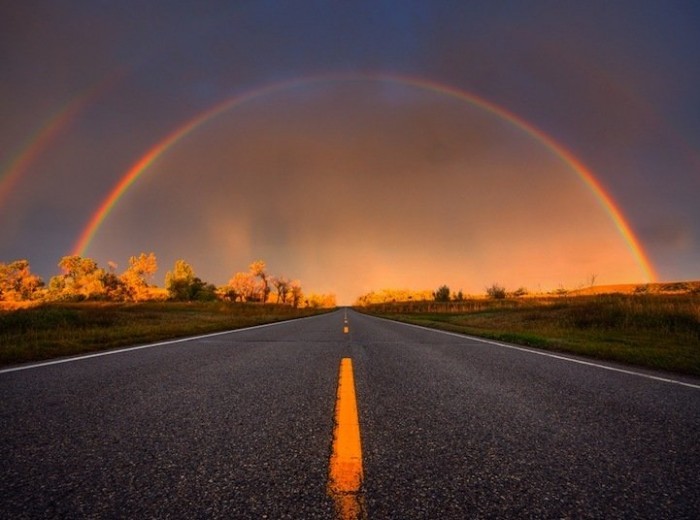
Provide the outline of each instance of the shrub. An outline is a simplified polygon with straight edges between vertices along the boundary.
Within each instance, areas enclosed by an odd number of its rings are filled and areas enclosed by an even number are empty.
[[[506,296],[506,288],[495,283],[490,286],[490,287],[486,288],[486,292],[489,297],[495,299],[504,299]]]
[[[436,302],[450,302],[450,290],[447,285],[443,285],[437,289],[433,294],[434,298]]]

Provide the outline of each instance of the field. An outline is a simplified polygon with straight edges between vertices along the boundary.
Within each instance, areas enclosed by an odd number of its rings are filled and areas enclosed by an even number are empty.
[[[0,311],[0,365],[34,361],[156,341],[238,328],[316,314],[323,311],[310,309],[295,309],[289,306],[213,302],[209,303],[197,303],[151,302],[138,304],[98,303],[49,304],[8,311]]]
[[[413,302],[376,304],[358,309],[364,312],[415,324],[551,350],[571,353],[669,371],[700,376],[700,295],[696,292],[672,294],[640,291],[632,294],[609,294],[553,297],[507,298],[501,300],[477,299],[442,304],[435,302]]]

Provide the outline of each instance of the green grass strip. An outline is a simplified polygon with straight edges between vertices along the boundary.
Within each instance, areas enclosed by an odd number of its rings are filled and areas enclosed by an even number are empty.
[[[318,314],[322,310],[306,309],[295,309],[289,306],[212,302],[179,303],[173,302],[149,302],[136,304],[116,303],[95,303],[49,304],[11,311],[0,311],[0,366],[48,359],[190,336],[240,328]]]

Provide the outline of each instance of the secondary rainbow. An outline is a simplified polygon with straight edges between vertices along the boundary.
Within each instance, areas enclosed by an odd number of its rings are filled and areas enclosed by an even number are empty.
[[[118,69],[84,89],[53,112],[24,143],[14,157],[0,172],[0,204],[4,201],[22,176],[31,166],[46,150],[58,135],[68,127],[77,117],[82,112],[99,96],[114,85],[124,73],[124,69]]]
[[[268,85],[228,99],[197,115],[167,135],[147,151],[122,177],[98,207],[81,233],[73,249],[74,255],[84,255],[99,228],[121,197],[154,162],[182,139],[219,115],[258,98],[292,88],[324,83],[356,81],[371,81],[402,84],[456,98],[481,108],[510,123],[533,137],[574,170],[610,217],[649,282],[655,281],[657,277],[654,268],[621,211],[591,171],[567,149],[541,130],[502,107],[468,92],[450,86],[419,78],[378,74],[354,74],[350,75],[327,75],[301,78]]]

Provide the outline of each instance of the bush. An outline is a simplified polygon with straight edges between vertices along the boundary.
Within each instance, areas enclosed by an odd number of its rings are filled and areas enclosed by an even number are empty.
[[[436,290],[433,294],[434,298],[436,302],[450,302],[450,290],[447,285],[443,285]]]
[[[489,297],[495,299],[504,299],[506,296],[506,288],[495,283],[486,289],[486,292]]]

